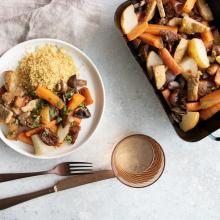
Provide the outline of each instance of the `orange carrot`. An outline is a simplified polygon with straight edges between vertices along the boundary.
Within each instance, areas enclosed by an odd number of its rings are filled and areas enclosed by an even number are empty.
[[[181,68],[178,64],[174,59],[170,53],[166,48],[161,48],[159,51],[161,57],[165,65],[171,70],[174,75],[177,75],[181,73],[182,72]]]
[[[68,111],[72,111],[76,109],[85,99],[85,97],[79,94],[74,94],[68,104]]]
[[[205,96],[200,99],[201,107],[203,109],[205,109],[211,107],[220,103],[220,89],[218,90],[217,90]]]
[[[27,144],[33,145],[32,141],[33,140],[24,133],[26,132],[24,132],[20,133],[17,137],[17,139]]]
[[[56,126],[56,120],[54,120],[50,122],[46,125],[43,125],[39,127],[35,128],[32,129],[26,132],[25,131],[26,136],[30,137],[31,136],[38,133],[44,129],[45,128],[50,128],[54,126],[55,124]]]
[[[162,94],[165,100],[170,107],[170,100],[169,102],[170,93],[171,93],[169,89],[166,89],[162,91]]]
[[[54,126],[50,127],[50,130],[55,133],[57,133],[58,128],[57,125],[52,125]]]
[[[86,106],[91,105],[93,102],[93,100],[90,92],[88,88],[86,87],[82,87],[84,88],[81,88],[79,92],[80,92],[81,95],[85,97],[85,98],[84,102]]]
[[[189,102],[191,103],[186,103],[186,107],[188,111],[193,112],[193,111],[197,111],[201,110],[201,107],[199,102]]]
[[[39,86],[38,86],[36,90],[36,95],[43,99],[47,101],[54,106],[55,106],[60,109],[62,109],[64,106],[64,102],[55,94],[51,91],[43,87]]]
[[[132,31],[127,34],[127,37],[129,41],[130,41],[134,40],[138,37],[145,31],[148,26],[148,23],[146,22],[144,22],[135,27]]]
[[[75,117],[74,118],[74,122],[73,120],[74,125],[78,125],[79,126],[81,122],[82,119]]]
[[[145,33],[147,33],[155,35],[160,35],[160,31],[162,30],[166,30],[171,31],[175,33],[179,32],[178,31],[178,28],[176,27],[169,26],[163,25],[153,24],[149,24],[145,31]]]
[[[209,31],[206,31],[202,33],[201,34],[201,38],[206,48],[209,49],[212,47],[214,40],[214,38],[211,30],[207,30]],[[208,22],[205,22],[205,21],[201,23],[206,24],[204,25],[208,26]]]
[[[139,38],[144,42],[148,44],[157,48],[161,48],[163,47],[162,42],[160,37],[152,35],[147,33],[142,33],[144,34],[141,34]]]
[[[200,118],[203,120],[207,120],[213,116],[215,114],[220,111],[220,103],[218,103],[218,104],[206,109],[201,110],[200,113]]]
[[[186,13],[190,13],[194,6],[197,0],[186,0],[186,1],[182,9],[183,12]]]

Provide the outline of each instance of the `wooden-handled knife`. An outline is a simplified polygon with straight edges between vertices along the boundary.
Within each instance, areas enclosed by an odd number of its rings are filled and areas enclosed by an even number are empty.
[[[51,193],[57,192],[86,184],[103,180],[115,177],[115,176],[112,170],[104,170],[102,171],[95,171],[94,173],[90,174],[80,175],[67,178],[58,182],[53,186],[49,188],[42,190],[26,194],[16,196],[3,199],[0,199],[0,210],[2,210],[18,204],[38,197]]]

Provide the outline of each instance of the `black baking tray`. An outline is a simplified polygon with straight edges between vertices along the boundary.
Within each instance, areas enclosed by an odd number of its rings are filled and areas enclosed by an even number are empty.
[[[132,3],[129,1],[125,1],[127,2],[122,3],[117,9],[114,17],[116,26],[120,32],[124,39],[124,40],[137,61],[141,66],[144,72],[151,84],[164,109],[166,111],[167,115],[175,130],[179,137],[186,141],[191,142],[196,142],[210,135],[214,132],[218,130],[220,127],[220,113],[217,114],[213,116],[213,117],[206,121],[200,121],[198,125],[193,129],[187,132],[183,132],[179,127],[178,123],[174,122],[170,114],[171,112],[169,107],[163,97],[160,91],[156,89],[155,85],[152,82],[149,77],[149,74],[147,74],[146,66],[142,61],[141,63],[141,58],[135,54],[135,51],[134,51],[124,35],[121,29],[120,20],[122,11],[129,5]],[[211,1],[207,1],[211,8],[215,19],[216,26],[219,28],[220,24],[220,0],[215,0]],[[219,140],[219,138],[214,138],[215,140]]]

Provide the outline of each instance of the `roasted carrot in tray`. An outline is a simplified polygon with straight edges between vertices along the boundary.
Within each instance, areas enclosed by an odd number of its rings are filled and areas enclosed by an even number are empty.
[[[127,37],[129,41],[135,40],[138,36],[139,37],[144,31],[145,33],[146,28],[148,27],[148,23],[146,22],[144,22],[135,27],[132,31],[127,34]]]
[[[181,73],[182,71],[181,67],[179,65],[174,59],[170,53],[166,48],[161,48],[159,51],[159,53],[165,65],[171,70],[173,74],[177,75]]]
[[[161,38],[159,36],[155,36],[151,34],[145,33],[142,34],[138,37],[144,42],[148,44],[157,48],[162,48],[163,46]]]
[[[201,110],[201,107],[200,102],[188,102],[190,103],[186,103],[186,104],[187,111],[194,112],[192,111],[197,111]]]
[[[27,144],[33,145],[32,141],[33,140],[24,133],[26,132],[24,132],[20,133],[17,137],[17,139]]]
[[[182,9],[183,12],[186,13],[190,13],[192,9],[193,9],[195,4],[197,0],[186,0],[186,1]]]
[[[79,94],[74,94],[68,104],[68,111],[72,111],[76,109],[80,104],[84,102],[85,98],[83,95]]]
[[[213,46],[214,40],[214,39],[211,29],[210,29],[202,33],[201,34],[201,38],[206,48],[209,49]],[[203,22],[203,25],[204,23],[207,27],[208,25],[208,23],[207,22]]]
[[[54,106],[55,106],[60,109],[62,109],[64,107],[64,103],[58,96],[48,89],[44,88],[45,87],[38,86],[36,90],[36,95],[41,98],[47,101]]]
[[[171,31],[175,33],[179,32],[178,31],[178,29],[179,28],[170,26],[155,24],[149,24],[145,31],[145,33],[147,33],[155,35],[160,35],[160,31],[165,30]]]
[[[220,103],[220,90],[217,90],[205,96],[200,99],[201,107],[203,109],[205,109],[213,106]]]
[[[217,113],[218,112],[220,111],[220,103],[218,104],[213,106],[206,109],[201,110],[200,113],[200,118],[203,120],[207,120]]]
[[[93,100],[90,92],[88,88],[86,87],[82,87],[84,88],[81,88],[79,92],[80,92],[81,95],[85,97],[84,104],[87,106],[93,104]]]
[[[30,137],[31,136],[38,133],[44,129],[45,128],[50,128],[54,126],[55,124],[56,126],[56,120],[54,120],[52,121],[46,125],[43,125],[39,127],[35,128],[32,129],[26,132],[25,131],[26,136]]]

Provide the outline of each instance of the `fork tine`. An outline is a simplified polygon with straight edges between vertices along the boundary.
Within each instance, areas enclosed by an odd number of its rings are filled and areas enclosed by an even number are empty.
[[[84,165],[81,165],[77,166],[69,166],[69,169],[80,168],[92,168],[93,166],[92,165],[88,165],[82,166]]]

